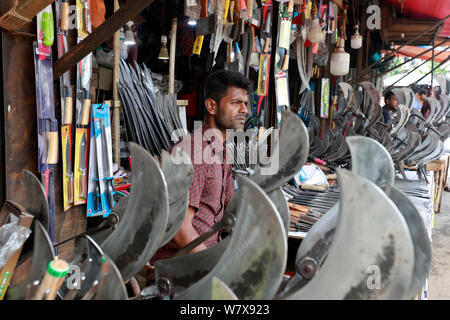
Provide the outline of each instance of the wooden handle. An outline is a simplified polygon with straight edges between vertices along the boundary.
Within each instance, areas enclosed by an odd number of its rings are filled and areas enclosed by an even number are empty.
[[[292,0],[290,0],[288,4],[288,6],[287,10],[289,13],[293,11],[294,1]]]
[[[231,0],[230,4],[229,13],[230,17],[230,21],[233,23],[234,22],[233,18],[234,20],[234,12],[235,0]]]
[[[87,176],[85,175],[80,175],[80,194],[80,198],[87,199]]]
[[[263,52],[266,53],[269,51],[269,47],[271,39],[272,38],[267,37],[265,40],[265,42]]]
[[[33,298],[33,300],[41,300],[46,293],[45,300],[54,300],[56,297],[58,291],[62,284],[67,273],[69,269],[69,266],[67,262],[56,258],[50,263],[46,273],[36,293]],[[50,268],[55,271],[51,272]],[[57,272],[60,275],[56,275]]]
[[[283,63],[281,69],[282,70],[286,70],[288,69],[289,61],[289,54],[286,53],[284,57]]]
[[[247,13],[250,23],[251,23],[253,15],[253,1],[255,0],[247,0]]]
[[[69,179],[67,182],[68,199],[69,204],[70,203],[73,203],[74,199],[73,186],[73,180],[74,179],[70,178]]]
[[[231,55],[233,51],[233,43],[231,40],[231,42],[227,44],[227,50],[228,48],[227,57],[227,62],[229,63],[233,62],[231,60]]]
[[[58,160],[58,132],[47,132],[48,144],[47,164],[56,164]]]
[[[91,104],[91,99],[89,98],[85,99],[84,98],[83,109],[82,117],[81,121],[81,125],[88,125],[89,121],[90,110]]]
[[[65,97],[65,111],[64,124],[67,125],[71,124],[73,115],[72,116],[73,105],[73,101],[71,96],[69,97]]]
[[[67,2],[62,2],[61,13],[61,30],[64,31],[68,31],[69,10],[69,3]]]
[[[309,190],[320,191],[324,191],[326,189],[327,185],[301,185],[301,189],[304,190]]]

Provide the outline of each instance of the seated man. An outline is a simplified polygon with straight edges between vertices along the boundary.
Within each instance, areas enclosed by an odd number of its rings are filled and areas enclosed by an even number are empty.
[[[159,249],[152,259],[151,264],[160,259],[166,259],[172,257],[179,249],[184,247],[203,233],[209,230],[213,225],[221,220],[224,210],[229,203],[235,191],[235,182],[231,164],[226,162],[226,129],[244,129],[247,112],[248,96],[252,91],[251,87],[252,83],[240,73],[221,70],[210,75],[207,79],[205,85],[205,99],[206,117],[200,129],[201,139],[199,145],[194,144],[196,140],[194,137],[197,131],[185,137],[172,148],[180,147],[187,151],[191,158],[194,170],[194,177],[189,190],[189,205],[185,219],[179,231],[167,245]],[[221,234],[217,233],[203,243],[193,249],[190,253],[201,251],[215,244],[221,240]],[[206,148],[211,148],[215,161],[217,141],[223,147],[224,155],[220,164],[206,159],[210,153]]]
[[[427,97],[427,91],[423,89],[421,89],[415,93],[415,95],[412,107],[419,110],[422,108],[424,102]]]
[[[385,104],[383,108],[383,122],[388,125],[388,131],[390,131],[392,127],[392,114],[397,112],[398,105],[398,101],[397,98],[393,92],[389,90],[389,91],[386,92],[384,96]]]

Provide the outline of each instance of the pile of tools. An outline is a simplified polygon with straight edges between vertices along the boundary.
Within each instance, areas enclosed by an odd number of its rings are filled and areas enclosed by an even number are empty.
[[[443,92],[438,99],[429,97],[426,101],[430,106],[430,111],[425,119],[419,111],[412,108],[414,97],[413,91],[408,88],[396,88],[392,89],[398,100],[399,105],[391,123],[384,123],[380,101],[380,94],[370,82],[360,82],[355,90],[347,83],[339,83],[340,92],[337,109],[332,117],[334,128],[326,128],[324,135],[320,136],[320,121],[313,111],[313,101],[312,92],[306,90],[302,97],[302,101],[298,113],[307,125],[310,139],[310,151],[309,156],[319,158],[331,165],[345,167],[350,163],[350,150],[344,138],[359,135],[373,138],[382,144],[389,152],[399,171],[405,176],[403,170],[403,164],[416,165],[423,173],[423,168],[426,163],[439,157],[443,151],[443,143],[450,133],[450,125],[446,117],[450,110],[449,96],[450,92],[446,85],[449,81],[444,77],[437,77]]]
[[[147,265],[154,253],[174,236],[182,224],[187,208],[189,186],[192,180],[192,166],[187,155],[185,163],[176,165],[171,160],[171,155],[162,150],[160,165],[148,151],[133,143],[128,144],[133,160],[132,188],[130,195],[121,199],[101,226],[75,238],[75,259],[68,264],[73,270],[57,291],[57,299],[315,299],[411,299],[418,293],[428,273],[431,259],[431,248],[422,219],[407,197],[393,187],[394,169],[392,160],[386,149],[373,139],[362,137],[347,137],[346,142],[349,146],[353,162],[353,172],[339,169],[337,173],[340,190],[339,202],[314,224],[300,246],[296,261],[297,274],[288,281],[283,282],[287,259],[287,234],[290,222],[289,207],[281,189],[299,170],[307,160],[309,142],[306,127],[293,112],[283,111],[279,138],[274,145],[274,152],[270,160],[278,162],[280,170],[273,174],[265,174],[265,168],[256,165],[254,174],[249,177],[238,175],[238,191],[225,211],[222,219],[207,232],[182,249],[173,258],[156,261],[154,268],[155,282],[141,291],[133,276]],[[31,271],[26,280],[8,289],[7,299],[23,299],[30,296],[25,291],[36,281],[43,282],[48,263],[56,258],[47,234],[48,209],[45,194],[38,180],[34,177],[37,183],[30,183],[30,203],[22,210],[35,214],[32,250],[33,257]],[[189,254],[187,248],[202,242],[219,230],[227,230],[228,236],[216,245],[197,253]],[[374,265],[379,266],[381,290],[372,290],[367,287],[367,268]],[[125,283],[131,288],[128,293]],[[85,276],[77,278],[77,273]]]

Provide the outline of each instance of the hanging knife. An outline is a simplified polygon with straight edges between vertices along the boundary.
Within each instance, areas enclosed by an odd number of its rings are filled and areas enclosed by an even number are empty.
[[[104,177],[105,182],[106,186],[106,192],[108,204],[109,208],[112,209],[114,205],[114,197],[113,193],[114,193],[113,179],[109,179],[111,173],[108,148],[106,136],[106,130],[103,119],[100,119],[101,132],[102,148],[102,157]]]
[[[84,131],[81,139],[80,148],[79,170],[81,171],[80,182],[80,197],[84,199],[88,198],[87,197],[86,175],[86,145],[86,134]]]
[[[71,153],[70,142],[69,138],[67,138],[66,143],[66,175],[68,178],[67,188],[68,194],[68,201],[69,203],[73,203],[73,172],[71,166]]]

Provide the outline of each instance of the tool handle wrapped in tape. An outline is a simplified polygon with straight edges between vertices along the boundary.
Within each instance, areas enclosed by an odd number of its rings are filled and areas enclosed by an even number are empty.
[[[0,229],[0,271],[12,255],[19,250],[28,238],[31,232],[30,229],[19,225],[15,222],[3,225]]]

